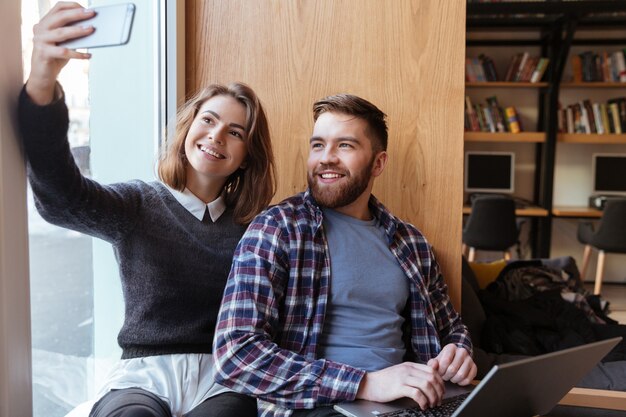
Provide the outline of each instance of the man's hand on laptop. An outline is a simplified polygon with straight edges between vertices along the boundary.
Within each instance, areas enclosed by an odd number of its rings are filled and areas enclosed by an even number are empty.
[[[438,370],[439,373],[444,381],[448,381],[460,385],[468,385],[475,377],[477,373],[477,368],[469,352],[465,349],[452,344],[447,344],[442,350],[439,355],[428,362],[428,365]]]
[[[424,410],[428,408],[440,405],[444,390],[444,382],[437,369],[438,363],[433,366],[409,362],[406,362],[374,372],[368,372],[361,382],[356,398],[379,402],[387,402],[404,397],[412,398]]]

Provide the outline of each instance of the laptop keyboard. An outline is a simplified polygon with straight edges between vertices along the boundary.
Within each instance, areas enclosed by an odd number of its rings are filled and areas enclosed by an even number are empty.
[[[438,407],[434,407],[426,410],[422,410],[418,407],[414,408],[395,411],[387,413],[379,414],[378,417],[450,417],[461,404],[469,394],[469,393],[447,399],[449,400]]]

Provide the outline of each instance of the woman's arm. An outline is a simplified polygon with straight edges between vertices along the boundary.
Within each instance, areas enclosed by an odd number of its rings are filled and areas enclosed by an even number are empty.
[[[30,76],[20,96],[18,113],[22,144],[28,163],[28,173],[37,206],[43,217],[52,223],[111,241],[119,240],[132,226],[140,204],[139,191],[128,185],[104,186],[82,176],[74,161],[67,139],[69,120],[62,89],[56,80],[61,70],[71,58],[86,59],[89,55],[58,46],[58,42],[86,35],[94,30],[89,27],[74,26],[64,27],[69,23],[92,17],[93,13],[74,3],[61,2],[52,8],[34,28],[34,43]]]

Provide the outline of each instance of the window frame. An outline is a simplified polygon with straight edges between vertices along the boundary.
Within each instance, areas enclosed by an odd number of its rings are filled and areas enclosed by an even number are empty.
[[[32,411],[31,354],[30,313],[30,289],[28,277],[28,243],[26,197],[26,177],[25,168],[16,137],[16,116],[17,99],[22,83],[21,30],[21,2],[0,2],[0,20],[3,28],[4,38],[2,55],[5,61],[0,68],[0,265],[0,415],[30,415]]]

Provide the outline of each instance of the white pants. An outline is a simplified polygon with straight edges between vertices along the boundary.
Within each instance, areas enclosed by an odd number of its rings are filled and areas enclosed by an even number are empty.
[[[65,417],[87,417],[96,402],[111,390],[135,387],[144,389],[158,396],[168,404],[174,417],[179,417],[193,409],[207,399],[219,394],[230,390],[215,383],[213,376],[213,359],[211,354],[174,354],[120,360],[110,372],[105,382],[93,400],[80,404]]]

